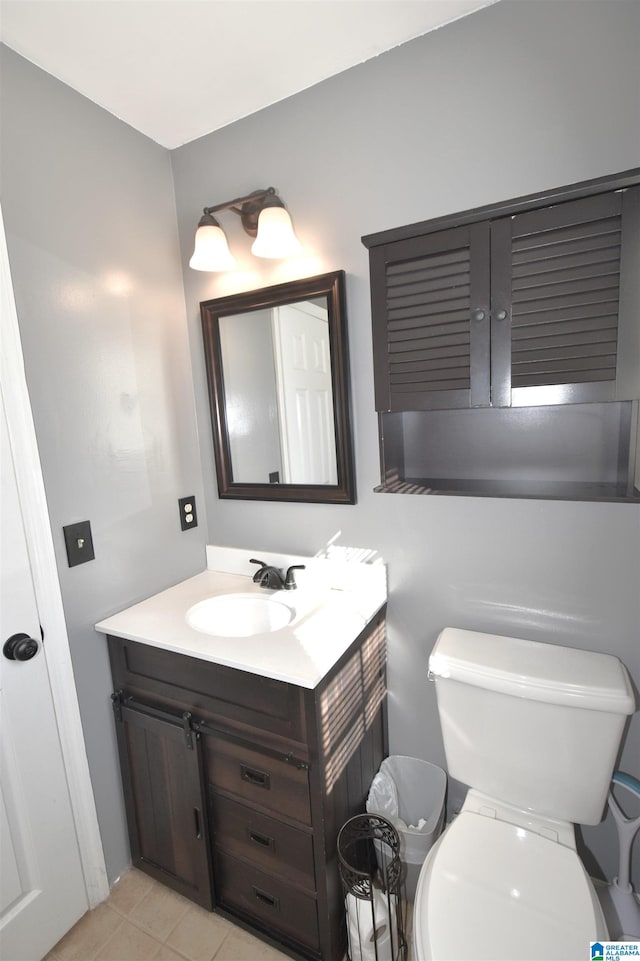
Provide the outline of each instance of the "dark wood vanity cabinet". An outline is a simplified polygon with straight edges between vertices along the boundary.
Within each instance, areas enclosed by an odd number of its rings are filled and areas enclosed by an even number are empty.
[[[220,912],[296,956],[333,961],[343,958],[346,940],[343,902],[337,864],[336,837],[347,818],[364,810],[370,783],[387,751],[384,610],[380,611],[314,691],[112,636],[108,640],[115,691],[114,709],[134,864],[196,902]]]
[[[380,412],[381,490],[389,492],[482,494],[486,495],[637,500],[640,466],[637,462],[640,374],[640,169],[361,238],[369,250],[376,409]]]

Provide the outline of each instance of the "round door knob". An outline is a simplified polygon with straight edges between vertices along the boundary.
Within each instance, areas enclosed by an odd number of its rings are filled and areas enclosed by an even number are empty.
[[[498,321],[502,321],[506,320],[507,316],[507,312],[505,309],[501,309],[497,311],[496,318]]]
[[[25,661],[34,657],[38,650],[39,646],[38,641],[23,633],[17,633],[8,638],[4,644],[3,649],[3,653],[5,657],[11,660]]]
[[[480,322],[484,320],[486,315],[484,309],[476,309],[473,313],[473,318],[476,322]]]

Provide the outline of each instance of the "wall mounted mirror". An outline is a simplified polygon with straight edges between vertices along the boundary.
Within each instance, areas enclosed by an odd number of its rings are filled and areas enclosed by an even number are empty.
[[[347,333],[343,271],[339,271],[202,302],[201,313],[219,496],[225,498],[354,504],[355,494],[348,385]]]

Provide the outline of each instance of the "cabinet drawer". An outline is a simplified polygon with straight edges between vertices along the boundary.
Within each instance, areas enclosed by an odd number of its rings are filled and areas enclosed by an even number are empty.
[[[209,781],[216,789],[232,794],[238,798],[263,807],[306,824],[311,824],[308,778],[307,770],[285,760],[254,750],[247,745],[216,736],[207,736],[206,741],[207,769]]]
[[[211,793],[209,800],[215,845],[229,854],[251,862],[261,869],[284,876],[292,884],[314,890],[314,865],[312,839],[311,835],[233,800]]]
[[[317,951],[319,943],[316,900],[292,886],[244,862],[217,852],[216,857],[216,887],[218,903],[259,923],[268,933],[278,934]]]

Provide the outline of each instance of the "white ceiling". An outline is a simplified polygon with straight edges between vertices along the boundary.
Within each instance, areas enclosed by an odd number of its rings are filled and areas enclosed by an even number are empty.
[[[11,48],[165,147],[173,148],[248,115],[395,46],[481,8],[497,0],[0,0],[0,38]]]

